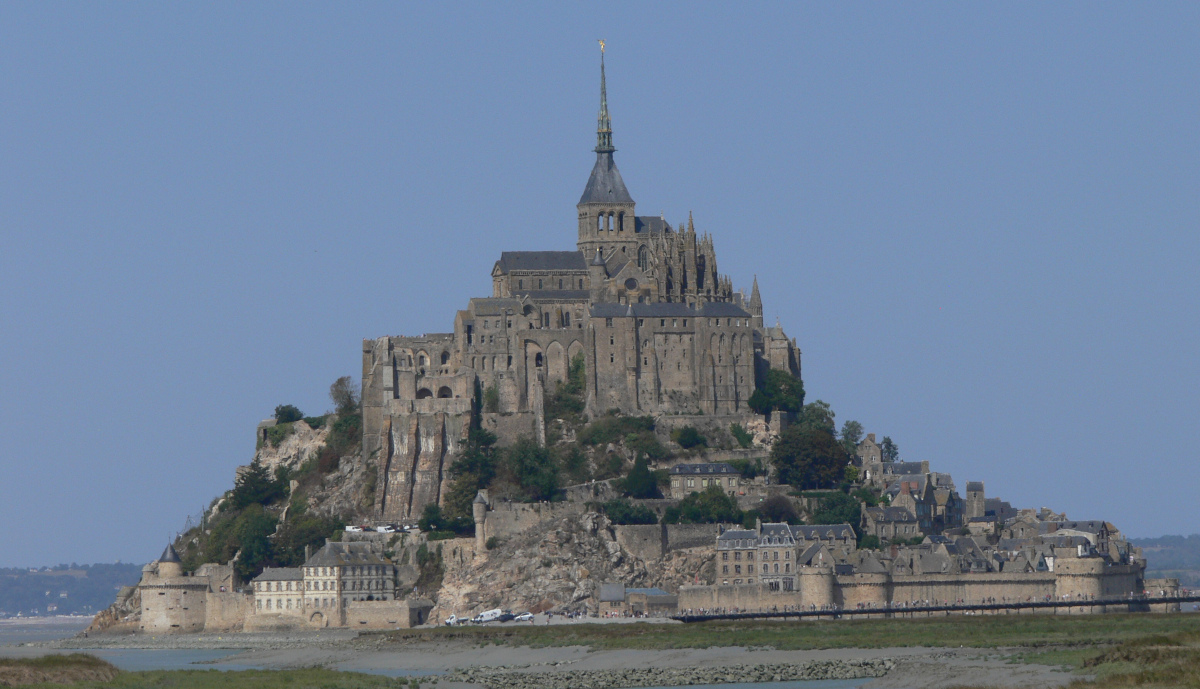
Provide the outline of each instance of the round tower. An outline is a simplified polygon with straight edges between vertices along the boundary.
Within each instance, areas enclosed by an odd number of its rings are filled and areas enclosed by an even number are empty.
[[[824,609],[830,607],[835,601],[834,589],[835,579],[832,567],[822,565],[809,567],[801,567],[797,569],[801,602],[805,608],[814,609]]]
[[[486,549],[486,521],[487,503],[482,491],[477,494],[472,506],[475,525],[475,529],[476,553],[483,553]]]
[[[158,560],[158,576],[161,578],[170,578],[183,576],[182,562],[178,554],[171,544],[168,544]]]

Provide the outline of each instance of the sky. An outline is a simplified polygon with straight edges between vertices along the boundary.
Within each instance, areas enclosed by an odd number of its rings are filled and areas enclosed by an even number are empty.
[[[41,3],[0,3],[0,566],[152,560],[191,515],[232,485],[234,470],[254,456],[254,426],[285,402],[313,415],[329,409],[328,385],[341,375],[361,376],[361,339],[452,330],[454,311],[490,291],[490,269],[502,250],[574,249],[576,204],[594,161],[600,38],[604,39],[616,159],[640,214],[687,220],[714,236],[719,270],[747,291],[757,274],[767,317],[798,340],[807,396],[897,442],[903,460],[925,461],[1020,507],[1051,507],[1075,519],[1106,518],[1131,537],[1198,532],[1200,404],[1200,4],[649,3]]]

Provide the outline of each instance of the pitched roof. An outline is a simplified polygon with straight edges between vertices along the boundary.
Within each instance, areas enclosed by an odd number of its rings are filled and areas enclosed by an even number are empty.
[[[334,567],[357,565],[385,565],[389,563],[378,556],[368,543],[336,542],[326,542],[323,547],[304,563],[304,566],[336,566]]]
[[[637,216],[635,219],[635,233],[642,233],[660,234],[672,231],[671,226],[662,217],[652,216]]]
[[[699,463],[695,464],[679,464],[674,466],[669,469],[669,474],[738,474],[737,470],[728,463]]]
[[[302,568],[297,567],[291,568],[287,567],[279,568],[266,567],[261,574],[254,578],[252,581],[278,581],[299,580],[303,580],[303,573]]]
[[[590,293],[586,290],[560,289],[558,290],[534,290],[520,291],[513,293],[519,297],[525,297],[535,302],[548,301],[561,301],[584,302],[588,301]]]
[[[668,317],[716,318],[733,317],[749,318],[750,314],[739,306],[728,302],[705,302],[694,308],[690,304],[673,302],[644,304],[631,304],[632,315],[628,306],[617,303],[605,303],[593,304],[591,308],[591,316],[604,318],[623,317],[661,318]]]
[[[975,481],[968,481],[966,484],[966,490],[969,492],[984,492],[984,483]]]
[[[718,537],[718,541],[727,541],[748,539],[757,541],[758,536],[757,532],[753,530],[735,529],[730,529],[721,533]]]
[[[633,204],[633,201],[614,162],[612,152],[608,151],[597,152],[597,159],[579,202],[580,205],[590,203]]]
[[[586,262],[582,253],[577,251],[525,251],[503,252],[500,259],[496,265],[502,275],[514,270],[531,271],[578,271],[586,273],[587,269]]]

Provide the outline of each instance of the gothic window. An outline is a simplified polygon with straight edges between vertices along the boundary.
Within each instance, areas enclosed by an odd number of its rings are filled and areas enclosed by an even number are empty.
[[[535,355],[535,367],[539,368],[543,366],[543,356],[540,352]]]
[[[450,356],[448,352],[444,351],[441,355],[441,363],[444,365],[448,363]]]
[[[597,219],[597,231],[604,231],[604,218],[603,214],[600,214]]]
[[[624,229],[623,225],[624,221],[624,216],[623,212],[618,214],[617,219],[617,231],[623,231]]]

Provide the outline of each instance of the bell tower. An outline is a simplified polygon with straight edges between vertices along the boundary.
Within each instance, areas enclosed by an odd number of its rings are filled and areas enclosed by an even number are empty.
[[[578,247],[586,256],[594,256],[599,248],[606,259],[624,254],[626,260],[635,260],[638,245],[636,234],[635,205],[612,158],[614,151],[610,117],[607,104],[604,56],[604,41],[600,41],[601,53],[601,98],[597,129],[596,162],[577,207],[579,224]]]

